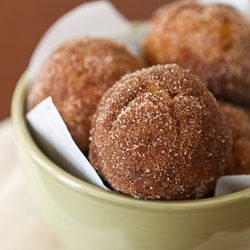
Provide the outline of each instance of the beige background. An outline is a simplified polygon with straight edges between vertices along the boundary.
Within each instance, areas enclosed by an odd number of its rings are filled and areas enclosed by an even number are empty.
[[[18,79],[27,66],[31,55],[36,45],[43,34],[50,25],[64,13],[82,3],[87,2],[88,1],[74,0],[0,0],[0,120],[10,116],[10,109],[11,97],[15,86]],[[131,20],[140,19],[148,19],[151,15],[153,11],[163,4],[171,0],[112,0],[112,2],[124,16]]]

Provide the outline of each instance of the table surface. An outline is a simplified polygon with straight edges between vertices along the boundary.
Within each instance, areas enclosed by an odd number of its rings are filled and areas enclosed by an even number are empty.
[[[0,122],[0,203],[0,249],[7,250],[26,250],[30,249],[41,250],[66,250],[56,239],[47,227],[39,214],[35,205],[26,186],[25,179],[22,173],[15,148],[14,134],[10,119],[6,119]],[[10,153],[12,157],[9,157]]]
[[[82,0],[61,1],[59,0],[21,0],[10,0],[6,1],[0,1],[0,28],[1,32],[0,41],[0,110],[0,120],[10,116],[10,107],[11,99],[16,83],[20,76],[27,66],[31,55],[36,45],[41,37],[51,24],[62,15],[69,10],[86,1]],[[163,4],[171,0],[137,0],[129,1],[113,0],[111,1],[122,14],[130,20],[143,19],[149,19],[153,11]]]

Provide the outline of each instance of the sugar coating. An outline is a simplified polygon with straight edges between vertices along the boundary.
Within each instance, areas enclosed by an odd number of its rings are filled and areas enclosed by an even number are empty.
[[[226,159],[231,148],[231,138],[223,117],[213,96],[202,83],[186,70],[176,65],[158,65],[144,69],[126,75],[106,92],[99,103],[92,124],[89,157],[92,164],[104,180],[108,182],[114,189],[138,198],[151,199],[179,199],[200,198],[213,188],[218,177],[224,173]]]
[[[228,160],[226,169],[225,174],[250,174],[250,115],[249,110],[242,107],[238,106],[225,102],[219,101],[219,106],[226,119],[228,125],[232,132],[233,141],[233,145],[232,152]]]
[[[27,109],[29,110],[48,96],[52,96],[53,101],[60,113],[78,147],[85,153],[88,151],[89,137],[89,133],[92,117],[98,101],[104,92],[126,73],[132,72],[143,67],[144,63],[139,57],[129,52],[124,45],[105,39],[88,37],[83,39],[74,40],[62,45],[61,47],[54,51],[50,57],[42,66],[28,92],[27,99]]]
[[[176,63],[181,66],[190,70],[190,72],[197,75],[201,80],[215,96],[240,104],[250,105],[250,22],[238,13],[231,7],[224,5],[216,5],[201,6],[195,1],[178,1],[163,6],[155,12],[150,23],[149,30],[141,43],[142,50],[145,58],[150,65],[157,64]]]

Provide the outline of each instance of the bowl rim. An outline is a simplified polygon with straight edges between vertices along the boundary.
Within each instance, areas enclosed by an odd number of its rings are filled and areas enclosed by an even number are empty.
[[[138,199],[119,193],[108,191],[88,183],[75,177],[62,169],[50,160],[40,149],[36,144],[29,132],[25,118],[26,100],[26,93],[28,86],[26,75],[28,70],[25,70],[18,81],[13,94],[11,105],[11,118],[16,139],[22,144],[32,159],[38,163],[43,169],[56,178],[56,179],[79,192],[84,192],[100,198],[118,203],[128,204],[133,206],[142,207],[162,209],[173,208],[178,210],[183,209],[187,210],[196,208],[198,209],[212,207],[216,208],[224,204],[231,204],[250,197],[250,188],[227,195],[216,197],[212,197],[194,200],[148,200]]]

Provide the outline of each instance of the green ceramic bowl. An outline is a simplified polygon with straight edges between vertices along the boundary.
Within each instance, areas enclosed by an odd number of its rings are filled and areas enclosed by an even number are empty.
[[[51,230],[60,241],[71,250],[100,250],[128,250],[133,249],[140,250],[215,250],[219,249],[236,250],[250,250],[250,189],[221,197],[187,201],[164,201],[140,200],[120,194],[103,190],[78,179],[64,171],[48,159],[37,146],[30,135],[25,120],[26,79],[24,74],[19,81],[15,90],[12,103],[12,119],[17,141],[17,145],[21,163],[25,173],[28,185],[38,208]]]

